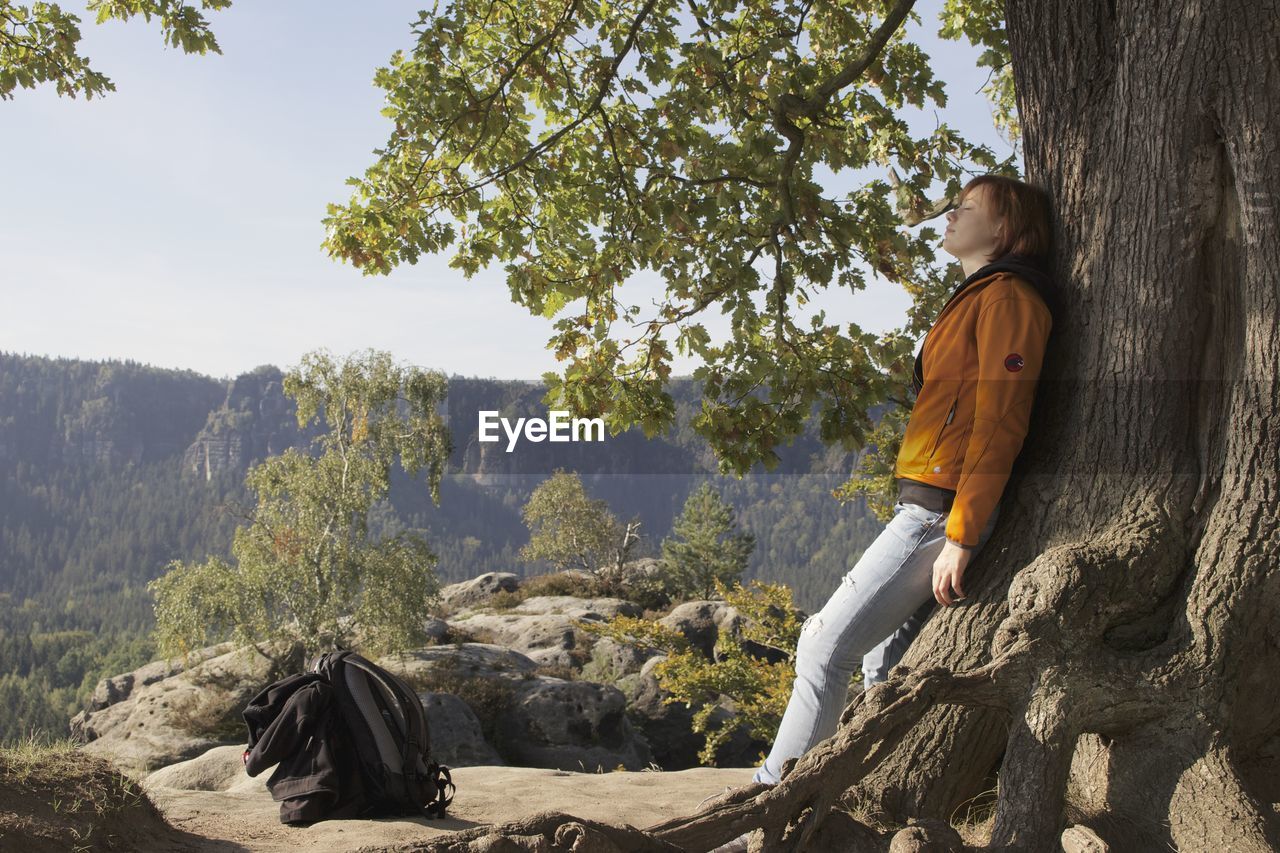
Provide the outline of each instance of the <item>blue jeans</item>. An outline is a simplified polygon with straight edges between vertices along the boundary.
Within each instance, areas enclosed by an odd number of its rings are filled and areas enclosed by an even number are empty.
[[[791,696],[769,755],[753,776],[755,782],[778,784],[784,761],[801,755],[836,732],[847,698],[852,675],[860,661],[867,687],[882,680],[902,656],[935,606],[931,567],[944,546],[947,514],[898,501],[889,524],[864,552],[822,609],[803,622],[796,653],[796,675]],[[979,538],[977,549],[981,549],[994,528],[1000,507],[998,503]]]

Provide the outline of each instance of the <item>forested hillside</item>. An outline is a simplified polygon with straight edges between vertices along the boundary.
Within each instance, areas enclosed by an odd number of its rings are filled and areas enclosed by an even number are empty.
[[[313,432],[299,431],[291,402],[281,391],[282,371],[267,365],[227,381],[130,362],[97,362],[0,353],[0,708],[0,740],[10,740],[35,728],[61,733],[102,673],[113,674],[150,659],[151,600],[145,586],[171,560],[229,553],[232,534],[249,499],[241,481],[253,462],[308,441]],[[675,383],[680,428],[649,441],[638,430],[594,444],[519,443],[514,452],[476,440],[476,412],[492,408],[508,418],[546,416],[539,386],[531,383],[451,377],[446,413],[456,448],[435,507],[422,480],[396,472],[390,497],[373,518],[374,536],[406,527],[422,530],[438,557],[437,572],[446,583],[493,569],[537,574],[546,567],[522,564],[515,554],[529,537],[518,512],[532,490],[557,467],[578,472],[591,495],[605,500],[618,518],[642,518],[640,554],[656,554],[691,489],[709,476],[757,543],[746,576],[787,582],[805,610],[817,609],[881,526],[858,502],[842,506],[829,494],[852,470],[854,455],[822,447],[814,428],[792,447],[781,449],[783,461],[774,472],[755,471],[742,481],[715,476],[714,458],[687,426],[699,398],[692,382]]]

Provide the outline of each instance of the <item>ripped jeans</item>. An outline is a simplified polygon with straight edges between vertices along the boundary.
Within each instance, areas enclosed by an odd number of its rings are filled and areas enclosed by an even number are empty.
[[[801,755],[836,732],[847,699],[852,675],[861,660],[865,688],[883,680],[900,659],[937,603],[933,595],[932,566],[944,546],[947,514],[898,500],[893,509],[893,518],[857,561],[825,605],[803,623],[796,654],[796,673],[791,696],[769,755],[753,776],[755,782],[778,784],[784,761]],[[980,550],[992,533],[1000,508],[997,503],[975,547]]]

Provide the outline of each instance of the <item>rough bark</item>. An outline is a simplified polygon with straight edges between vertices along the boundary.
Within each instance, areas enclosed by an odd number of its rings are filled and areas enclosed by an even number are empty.
[[[1010,2],[1007,10],[1029,179],[1048,188],[1055,201],[1059,303],[1047,369],[1026,447],[1006,494],[1001,523],[973,569],[982,580],[975,605],[936,615],[902,662],[967,668],[987,660],[1001,621],[1039,595],[1080,596],[1068,584],[1095,585],[1104,595],[1057,628],[1065,637],[1061,695],[1034,685],[1029,706],[1012,714],[956,707],[936,708],[850,796],[850,802],[900,821],[908,815],[946,816],[984,787],[984,772],[1003,758],[1000,816],[993,842],[1012,843],[1048,797],[1067,797],[1067,811],[1091,813],[1103,830],[1137,845],[1191,849],[1272,849],[1278,840],[1274,804],[1280,797],[1280,717],[1269,695],[1277,665],[1277,473],[1280,265],[1277,229],[1280,121],[1280,10],[1275,2],[1186,4]],[[1064,790],[1061,755],[1043,754],[1036,727],[1059,730],[1070,754],[1074,731],[1087,733]],[[1014,769],[1040,779],[1023,792],[1006,791],[1003,782]]]
[[[1007,11],[1028,179],[1047,188],[1054,199],[1057,294],[1054,330],[1030,434],[1005,494],[1001,521],[967,577],[968,604],[938,611],[890,679],[850,703],[838,732],[792,765],[776,788],[649,828],[630,849],[705,850],[756,827],[753,850],[817,850],[816,834],[841,797],[891,827],[913,817],[945,819],[1001,772],[990,850],[1058,850],[1072,822],[1071,845],[1096,835],[1115,849],[1280,850],[1280,704],[1275,701],[1274,673],[1280,672],[1280,383],[1280,63],[1280,9],[1275,1],[1211,0],[1199,4],[1009,0]],[[847,849],[909,848],[911,827],[891,834],[859,825]],[[605,840],[573,849],[611,850]]]

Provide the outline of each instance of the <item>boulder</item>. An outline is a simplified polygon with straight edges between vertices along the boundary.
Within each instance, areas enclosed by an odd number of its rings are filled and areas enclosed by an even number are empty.
[[[627,562],[619,569],[612,567],[602,568],[601,575],[610,584],[626,590],[627,599],[641,603],[645,608],[657,610],[665,607],[671,602],[673,595],[670,577],[659,558],[645,557]]]
[[[514,696],[511,708],[498,722],[496,747],[513,762],[519,765],[591,772],[608,772],[620,767],[638,771],[650,763],[649,745],[631,724],[626,715],[626,697],[614,686],[567,680],[537,675],[523,684]]]
[[[455,767],[484,765],[501,766],[507,764],[500,755],[484,738],[479,718],[467,703],[457,696],[448,693],[426,692],[420,694],[428,720],[432,759],[451,768]]]
[[[580,668],[595,638],[575,624],[578,617],[560,614],[502,612],[498,613],[473,613],[450,623],[455,631],[487,643],[493,643],[513,649],[528,657],[540,665]]]
[[[513,592],[519,588],[520,579],[516,574],[507,572],[488,572],[472,579],[448,585],[440,589],[440,603],[452,612],[481,603],[500,591]]]
[[[609,637],[600,637],[592,647],[591,657],[583,667],[581,675],[583,680],[613,684],[621,687],[620,682],[628,676],[639,673],[645,662],[661,653],[655,650],[619,642]]]
[[[504,646],[485,643],[460,643],[426,647],[377,658],[376,663],[404,678],[417,689],[431,683],[433,675],[468,678],[496,678],[522,680],[532,674],[538,664],[527,656]]]
[[[617,615],[639,617],[644,612],[639,605],[620,598],[581,598],[574,596],[536,596],[524,600],[508,612],[547,615],[563,615],[591,621],[605,621]]]
[[[612,769],[620,765],[634,770],[648,765],[648,747],[625,716],[626,696],[614,686],[580,681],[571,681],[534,674],[538,664],[530,657],[498,644],[466,643],[419,649],[378,659],[377,663],[406,678],[427,701],[444,693],[437,685],[454,686],[469,694],[440,701],[471,705],[472,717],[453,730],[431,719],[433,746],[451,739],[472,744],[451,760],[437,759],[451,766],[485,763],[569,769]],[[481,732],[493,732],[487,744]],[[490,756],[484,748],[497,750]]]
[[[628,584],[661,583],[666,578],[661,559],[653,557],[643,557],[624,563],[621,568],[620,577],[622,582]]]
[[[736,609],[722,600],[695,600],[679,604],[657,622],[682,634],[709,659],[714,658],[714,651],[721,627],[734,634],[740,630],[745,618]]]
[[[439,618],[432,617],[425,620],[423,624],[423,631],[428,643],[433,645],[443,643],[447,641],[449,637],[450,631],[448,623],[444,620]]]
[[[248,777],[242,759],[244,745],[226,745],[212,748],[193,758],[155,770],[145,777],[142,784],[145,789],[162,788],[191,791],[251,791],[266,790],[265,783],[272,773],[264,772],[255,777]]]

